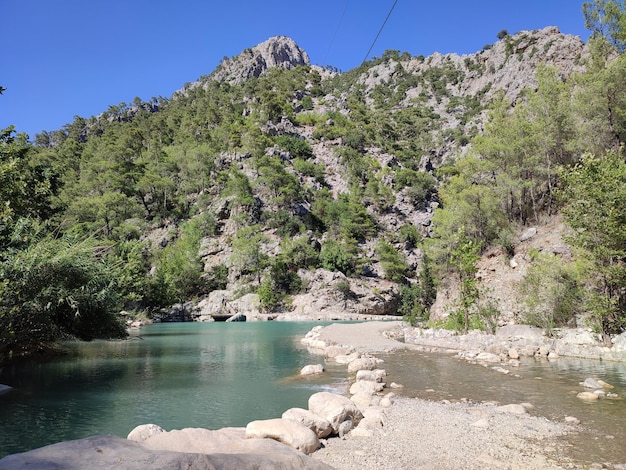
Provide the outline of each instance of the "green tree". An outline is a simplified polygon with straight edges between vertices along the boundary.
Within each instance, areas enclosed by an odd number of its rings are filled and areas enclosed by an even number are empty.
[[[619,52],[623,52],[626,47],[626,15],[623,0],[594,0],[591,2],[584,2],[582,7],[585,20],[585,27],[592,32],[592,39],[602,39],[616,48]]]
[[[479,295],[478,286],[478,282],[476,278],[477,269],[476,264],[480,258],[479,254],[479,245],[460,231],[455,235],[456,245],[451,254],[451,265],[454,267],[459,278],[459,308],[456,312],[462,315],[465,335],[468,332],[470,315],[473,311]]]
[[[179,236],[174,243],[167,245],[158,255],[155,273],[152,280],[152,288],[151,301],[158,306],[170,305],[177,302],[183,302],[194,294],[202,293],[205,286],[202,276],[204,272],[204,268],[200,254],[200,244],[202,237],[202,232],[196,219],[193,219],[185,223],[181,224]]]
[[[570,170],[562,172],[563,186],[560,196],[564,205],[562,211],[568,225],[573,229],[570,241],[579,251],[586,263],[585,272],[585,283],[588,288],[585,305],[599,331],[604,335],[623,331],[626,327],[626,166],[622,155],[611,152],[600,157],[586,154],[576,166]]]
[[[261,274],[264,268],[268,266],[269,257],[263,250],[264,244],[268,242],[268,238],[261,232],[259,225],[253,225],[240,228],[232,242],[233,251],[230,259],[233,266],[240,275],[245,276],[251,276],[255,277],[258,285],[261,285]]]
[[[99,254],[104,249],[92,239],[80,240],[65,238],[44,237],[0,263],[0,362],[13,357],[32,354],[46,349],[50,343],[63,339],[72,338],[87,340],[98,338],[117,338],[126,336],[125,328],[116,315],[120,305],[114,277],[115,270],[103,262]]]
[[[388,242],[381,239],[376,246],[376,252],[381,264],[385,278],[397,282],[401,282],[405,280],[405,276],[408,270],[408,267],[403,255],[392,245]]]

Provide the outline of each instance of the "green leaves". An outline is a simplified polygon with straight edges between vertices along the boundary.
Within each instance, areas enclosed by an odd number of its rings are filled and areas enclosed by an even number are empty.
[[[10,257],[0,265],[2,300],[0,307],[0,361],[12,352],[21,354],[36,345],[68,337],[74,337],[87,340],[104,337],[122,337],[126,335],[125,329],[115,315],[120,307],[113,277],[115,270],[103,262],[100,255],[104,248],[91,239],[82,240],[46,237]]]
[[[573,230],[570,241],[588,262],[586,266],[586,284],[589,290],[588,309],[596,317],[597,325],[602,333],[621,332],[626,326],[626,165],[621,154],[609,153],[600,157],[585,154],[578,165],[561,175],[564,185],[559,197],[564,205],[562,211],[566,221]]]

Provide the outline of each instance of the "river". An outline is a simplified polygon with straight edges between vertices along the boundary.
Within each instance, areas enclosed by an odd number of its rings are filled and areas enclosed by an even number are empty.
[[[0,383],[12,386],[14,390],[0,396],[0,456],[23,451],[60,441],[102,434],[125,436],[138,424],[155,423],[168,430],[189,427],[221,428],[227,426],[244,426],[251,420],[278,417],[289,407],[306,407],[309,395],[322,390],[346,391],[346,366],[326,364],[326,371],[321,377],[298,377],[298,370],[306,364],[323,362],[322,358],[310,355],[298,340],[319,322],[252,322],[248,323],[176,323],[147,325],[127,340],[110,342],[69,343],[72,355],[41,363],[24,363],[0,368]],[[555,361],[527,359],[508,375],[443,354],[416,352],[401,352],[382,356],[391,381],[403,383],[400,394],[424,398],[457,400],[463,398],[478,401],[494,400],[503,404],[529,402],[535,406],[533,413],[559,420],[573,415],[592,430],[567,439],[573,443],[572,454],[582,461],[609,461],[626,462],[626,400],[626,364],[561,358]],[[576,393],[583,390],[578,383],[591,375],[614,385],[618,399],[588,404],[576,399]]]

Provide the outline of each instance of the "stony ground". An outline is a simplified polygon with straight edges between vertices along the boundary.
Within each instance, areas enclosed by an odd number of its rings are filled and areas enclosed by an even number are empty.
[[[397,469],[551,469],[582,468],[566,457],[567,440],[559,438],[570,432],[576,432],[576,426],[559,423],[525,413],[519,414],[501,411],[495,404],[437,402],[411,398],[396,397],[394,405],[386,411],[386,423],[370,437],[349,436],[324,440],[324,448],[314,453],[313,457],[340,470]],[[352,345],[359,352],[372,354],[383,351],[387,352],[412,346],[392,339],[402,322],[366,322],[358,324],[333,324],[320,330],[319,338],[330,344]],[[402,377],[393,378],[402,384]]]
[[[398,398],[388,412],[386,425],[371,437],[350,437],[329,439],[325,443],[325,447],[312,454],[313,457],[340,470],[423,469],[557,469],[577,467],[560,457],[562,448],[565,444],[556,438],[571,430],[567,425],[551,422],[544,418],[498,411],[495,405],[432,402],[416,399]]]

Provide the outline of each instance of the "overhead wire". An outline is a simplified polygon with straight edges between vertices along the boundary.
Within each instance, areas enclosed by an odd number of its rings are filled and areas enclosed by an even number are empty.
[[[342,13],[334,33],[332,37],[327,50],[324,58],[324,62],[325,62],[334,43],[346,13],[348,8],[349,2],[349,0],[346,0],[346,2]]]
[[[377,34],[375,38],[365,56],[362,63],[364,63],[368,58],[373,48],[377,41],[385,26],[395,7],[399,0],[395,0],[389,12],[386,17]]]

